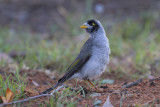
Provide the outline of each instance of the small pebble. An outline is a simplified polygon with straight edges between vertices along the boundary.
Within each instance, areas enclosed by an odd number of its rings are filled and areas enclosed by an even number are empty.
[[[97,100],[95,101],[94,102],[94,106],[96,107],[102,103],[102,101],[101,100]]]
[[[97,97],[102,95],[99,93],[95,93],[90,95],[92,97]]]
[[[156,86],[156,85],[152,80],[150,83],[150,86]]]
[[[105,79],[100,82],[103,84],[113,84],[114,82],[114,80],[109,79]]]

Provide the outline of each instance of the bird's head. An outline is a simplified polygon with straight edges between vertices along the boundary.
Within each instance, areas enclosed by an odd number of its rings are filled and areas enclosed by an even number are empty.
[[[97,31],[101,28],[101,23],[97,20],[88,20],[87,22],[80,26],[80,28],[82,28],[86,30],[89,34],[91,34]]]

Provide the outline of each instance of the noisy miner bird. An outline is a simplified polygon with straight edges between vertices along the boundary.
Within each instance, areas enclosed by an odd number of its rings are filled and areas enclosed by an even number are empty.
[[[67,80],[75,78],[78,78],[84,81],[87,85],[88,86],[87,82],[93,86],[97,91],[98,89],[89,81],[101,75],[104,71],[106,67],[106,66],[109,62],[109,58],[110,50],[108,38],[107,39],[106,34],[102,25],[99,20],[89,20],[81,26],[80,27],[80,28],[85,29],[88,34],[89,32],[90,37],[85,43],[82,48],[78,56],[69,67],[67,70],[66,74],[60,79],[59,80],[56,85],[44,91],[43,94],[49,93],[51,91],[56,88]]]

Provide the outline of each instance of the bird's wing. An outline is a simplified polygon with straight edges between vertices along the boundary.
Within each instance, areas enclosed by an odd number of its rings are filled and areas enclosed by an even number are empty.
[[[76,59],[74,61],[69,67],[67,70],[67,72],[58,82],[58,83],[62,83],[69,79],[70,79],[71,76],[78,72],[89,59],[90,59],[92,52],[91,44],[92,40],[90,37],[83,46],[80,53]]]
[[[86,42],[83,46],[79,55],[78,56],[74,61],[69,67],[67,70],[67,73],[60,79],[59,80],[57,84],[55,86],[48,89],[43,92],[43,94],[47,93],[51,91],[60,85],[64,82],[69,79],[82,68],[85,63],[90,59],[92,52],[92,48],[91,48],[92,46],[91,41],[92,43],[92,39],[91,38],[86,41]]]
[[[77,57],[74,61],[69,67],[67,70],[67,73],[57,82],[59,83],[63,83],[64,82],[77,72],[79,71],[77,70],[80,70],[84,64],[88,61],[91,56],[92,55],[88,55],[85,57],[81,58]]]
[[[55,86],[48,89],[43,92],[43,94],[49,93],[51,91],[56,88],[68,79],[77,72],[78,72],[79,68],[80,70],[82,66],[88,61],[91,56],[89,55],[87,56],[82,59],[79,58],[79,56],[75,59],[73,63],[71,64],[67,70],[67,73],[60,79],[59,80],[57,84]]]

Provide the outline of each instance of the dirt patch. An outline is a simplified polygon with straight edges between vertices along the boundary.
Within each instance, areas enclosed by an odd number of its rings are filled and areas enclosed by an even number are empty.
[[[101,93],[101,96],[92,98],[87,100],[88,99],[85,99],[79,103],[82,104],[84,107],[87,103],[88,106],[93,106],[93,101],[97,100],[101,100],[103,103],[100,105],[102,106],[106,100],[109,95],[110,95],[110,98],[111,104],[115,106],[115,107],[119,107],[121,102],[123,107],[130,106],[134,106],[138,105],[140,106],[151,105],[155,105],[160,104],[160,94],[159,90],[160,86],[160,78],[156,78],[158,79],[148,80],[144,80],[136,86],[134,86],[130,88],[122,88],[122,85],[124,84],[115,84],[111,85],[107,84],[104,86],[102,87],[107,87],[103,89],[103,93]]]
[[[91,94],[95,94],[96,92],[93,90],[85,89],[86,95],[87,96],[85,99],[81,93],[78,94],[76,98],[74,98],[74,100],[78,101],[78,106],[84,106],[88,105],[89,107],[93,106],[95,101],[98,100],[102,101],[101,102],[100,105],[102,106],[105,102],[108,96],[110,95],[110,100],[111,104],[115,106],[115,107],[119,107],[121,102],[122,106],[133,106],[140,105],[138,106],[151,105],[156,105],[160,104],[160,90],[159,92],[160,86],[160,76],[159,78],[147,80],[144,80],[137,85],[129,88],[122,88],[123,85],[126,84],[126,79],[123,80],[122,78],[116,80],[115,78],[115,84],[106,84],[98,87],[103,92],[99,93],[98,92],[98,96],[92,96],[91,98]],[[45,73],[41,71],[31,70],[21,70],[20,73],[22,75],[26,74],[27,87],[25,91],[26,91],[26,95],[29,97],[36,95],[37,95],[41,92],[50,87],[51,86],[47,84],[49,83],[52,85],[54,85],[57,81],[59,77],[58,75],[56,76],[57,78],[52,79]],[[44,97],[38,100],[34,100],[33,104],[31,103],[32,106],[37,106],[37,104],[44,103],[44,101],[48,100],[50,98]],[[78,87],[76,87],[76,83],[74,80],[70,80],[65,83],[66,85],[70,86],[74,89],[81,89]],[[85,86],[83,83],[83,82],[78,81],[78,84]],[[37,87],[33,82],[33,81],[37,83],[39,86]],[[128,80],[128,84],[134,81]],[[108,77],[110,74],[111,73],[108,73]],[[3,73],[0,74],[3,76]],[[24,105],[26,104],[25,102]]]

